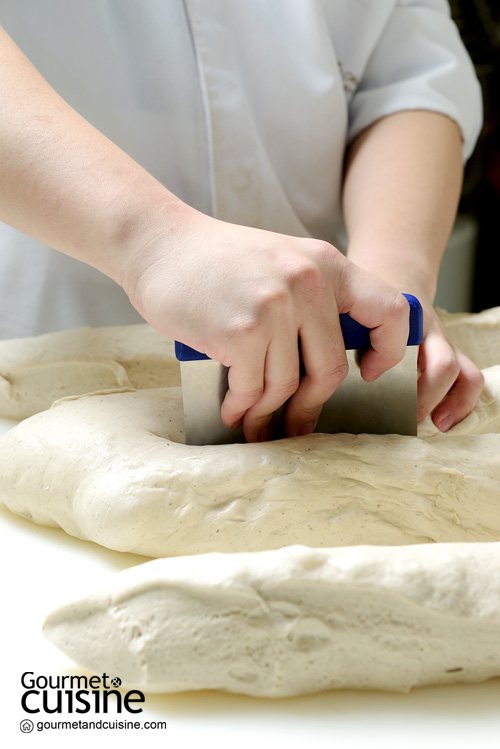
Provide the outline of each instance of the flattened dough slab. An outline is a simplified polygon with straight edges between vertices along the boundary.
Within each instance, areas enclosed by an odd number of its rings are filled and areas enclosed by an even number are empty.
[[[5,418],[22,419],[49,408],[54,401],[63,397],[107,389],[124,387],[141,388],[180,386],[180,371],[175,355],[173,342],[146,324],[85,328],[48,334],[30,338],[0,341],[0,416]]]
[[[53,612],[46,621],[44,633],[56,645],[91,672],[118,674],[125,684],[150,692],[216,689],[264,697],[283,697],[334,688],[380,689],[404,692],[418,685],[481,681],[500,674],[500,543],[490,544],[445,544],[396,547],[366,547],[320,550],[297,546],[277,551],[155,560],[115,575],[103,590]]]

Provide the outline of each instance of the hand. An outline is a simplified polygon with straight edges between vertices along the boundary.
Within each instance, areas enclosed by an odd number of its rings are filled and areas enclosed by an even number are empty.
[[[141,244],[130,265],[123,285],[135,307],[148,322],[160,331],[187,344],[229,367],[229,388],[221,410],[224,425],[236,427],[242,424],[247,441],[269,439],[272,414],[289,399],[284,420],[288,437],[312,432],[324,403],[347,374],[348,368],[338,314],[344,312],[371,329],[371,349],[364,354],[361,370],[364,380],[373,380],[400,361],[404,354],[408,332],[408,305],[404,297],[391,286],[354,265],[332,246],[322,241],[293,237],[226,223],[188,209],[186,218],[177,222],[177,228],[157,231]],[[298,340],[306,373],[300,378]]]
[[[424,339],[419,351],[418,364],[420,375],[418,382],[418,421],[423,419],[432,412],[432,421],[440,431],[445,432],[462,420],[473,410],[479,398],[485,379],[477,366],[453,344],[432,305],[424,298],[420,298],[424,311]]]
[[[435,285],[418,279],[418,273],[411,273],[411,266],[396,270],[393,263],[385,266],[380,260],[376,271],[383,279],[402,291],[415,295],[422,305],[424,321],[424,337],[418,353],[418,422],[430,414],[433,422],[440,431],[445,432],[468,416],[476,405],[484,384],[484,378],[477,366],[456,347],[450,339],[433,306],[434,295],[428,293],[427,289]],[[373,263],[369,268],[374,269]]]

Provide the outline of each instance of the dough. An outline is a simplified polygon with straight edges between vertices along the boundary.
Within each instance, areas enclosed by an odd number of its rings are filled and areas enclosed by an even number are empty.
[[[459,349],[469,357],[481,370],[500,363],[500,307],[494,307],[478,313],[449,313],[441,309],[437,309],[439,316],[451,339]]]
[[[0,438],[0,500],[14,512],[42,524],[61,526],[67,533],[119,550],[175,558],[152,561],[114,577],[104,591],[56,611],[48,618],[45,633],[57,645],[89,669],[114,671],[128,684],[151,691],[215,688],[266,696],[283,696],[340,687],[406,690],[420,684],[483,680],[500,674],[500,335],[500,308],[477,316],[463,316],[455,331],[466,351],[488,352],[482,364],[487,383],[475,412],[446,435],[438,434],[428,419],[416,437],[357,435],[314,435],[264,444],[197,447],[182,445],[181,392],[175,387],[103,392],[66,398],[25,421]],[[81,393],[83,380],[70,385]],[[66,359],[56,352],[53,363]]]
[[[277,551],[248,554],[212,554],[193,557],[156,560],[115,575],[103,590],[53,612],[45,623],[47,638],[92,673],[116,673],[128,686],[155,693],[209,688],[269,697],[283,697],[339,687],[404,691],[419,685],[480,681],[500,674],[500,543],[381,547],[368,546],[322,550],[296,546]]]
[[[0,341],[0,417],[21,419],[48,408],[56,400],[69,395],[78,395],[105,389],[125,387],[141,388],[180,386],[180,369],[175,357],[173,342],[145,324],[119,327],[87,328],[44,335],[39,337]],[[452,340],[482,369],[500,364],[500,306],[476,314],[462,313],[458,314],[437,310]]]
[[[319,547],[360,544],[399,545],[415,543],[489,541],[500,540],[500,435],[433,436],[425,439],[395,435],[314,435],[265,443],[194,447],[182,444],[181,389],[169,388],[87,395],[58,401],[52,408],[20,423],[0,438],[0,500],[14,512],[41,524],[61,527],[68,533],[114,549],[157,557],[217,551],[255,551],[297,544]]]
[[[56,400],[62,397],[106,389],[126,387],[141,388],[180,386],[180,368],[175,357],[173,341],[166,338],[148,325],[139,325],[86,328],[49,334],[37,337],[0,341],[0,418],[22,419],[48,408]]]

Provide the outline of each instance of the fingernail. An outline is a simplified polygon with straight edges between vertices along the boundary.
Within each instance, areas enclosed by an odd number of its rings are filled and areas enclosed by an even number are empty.
[[[434,422],[436,427],[442,432],[446,432],[453,426],[455,421],[452,416],[445,416]]]
[[[231,428],[236,430],[237,429],[242,425],[243,419],[244,418],[241,418],[239,419],[231,425]]]
[[[268,423],[265,427],[264,426],[258,434],[257,439],[258,442],[263,442],[268,441],[271,439],[272,433],[272,424]]]
[[[311,434],[314,430],[316,425],[316,421],[312,421],[301,427],[299,429],[297,433],[297,436],[305,436]]]

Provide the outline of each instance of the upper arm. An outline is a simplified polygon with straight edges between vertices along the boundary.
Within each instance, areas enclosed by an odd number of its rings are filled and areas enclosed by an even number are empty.
[[[463,140],[463,159],[467,159],[473,151],[482,123],[482,107],[481,90],[470,58],[462,42],[457,28],[451,17],[448,3],[444,0],[398,0],[393,6],[368,53],[355,90],[349,102],[349,122],[348,141],[352,141],[360,132],[382,117],[400,111],[417,109],[434,111],[448,116],[458,124]]]

